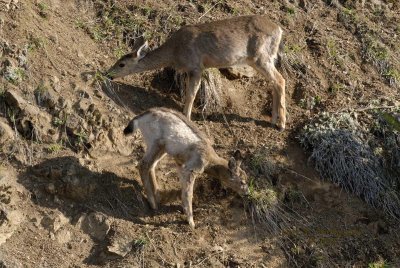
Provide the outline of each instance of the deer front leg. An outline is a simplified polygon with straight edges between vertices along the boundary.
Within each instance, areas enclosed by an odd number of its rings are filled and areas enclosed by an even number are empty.
[[[157,209],[159,200],[158,187],[155,174],[155,168],[158,162],[164,154],[163,148],[157,144],[153,144],[155,145],[149,147],[139,165],[139,171],[146,195],[152,209]]]
[[[285,92],[285,86],[286,82],[282,75],[274,68],[273,71],[273,77],[275,78],[276,84],[275,82],[276,102],[277,102],[276,107],[273,108],[276,109],[280,119],[278,124],[277,125],[280,130],[284,130],[285,129],[286,121],[286,113]]]
[[[195,70],[197,71],[192,71],[188,73],[188,82],[186,83],[185,96],[185,100],[184,113],[186,117],[190,120],[194,101],[200,86],[201,78],[201,71],[199,70]]]
[[[195,224],[193,218],[192,202],[193,198],[193,191],[196,174],[192,171],[183,169],[181,175],[180,179],[181,181],[182,191],[181,195],[182,199],[182,203],[184,211],[187,217],[188,222],[191,228],[193,229],[195,228]]]
[[[164,152],[165,151],[160,151],[158,155],[155,156],[154,161],[151,167],[150,168],[150,180],[151,178],[152,187],[156,203],[159,204],[160,202],[160,196],[158,184],[155,171],[157,165],[162,158],[166,155]]]

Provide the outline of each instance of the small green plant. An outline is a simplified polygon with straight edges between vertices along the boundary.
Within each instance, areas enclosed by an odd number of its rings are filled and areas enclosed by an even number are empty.
[[[34,91],[34,95],[38,104],[41,105],[45,102],[49,95],[49,90],[47,86],[46,85],[43,80],[39,83],[39,84]]]
[[[321,104],[322,100],[322,98],[318,95],[314,97],[315,105],[317,105]]]
[[[104,40],[106,37],[105,33],[103,31],[100,26],[96,26],[94,27],[89,30],[90,32],[91,37],[96,41],[100,42]]]
[[[48,18],[48,10],[49,8],[47,4],[42,2],[38,3],[37,4],[39,11],[39,15],[44,18]]]
[[[286,12],[290,15],[294,15],[295,13],[295,9],[291,7],[287,7],[286,10]]]
[[[114,50],[114,54],[117,59],[119,59],[124,55],[126,54],[126,49],[123,47],[118,47]]]
[[[400,132],[400,123],[396,117],[391,114],[386,112],[387,113],[382,113],[381,115],[390,127],[394,129],[395,130]]]
[[[75,27],[77,28],[86,30],[86,25],[84,21],[80,19],[77,19],[75,22]]]
[[[311,96],[301,99],[299,103],[299,106],[304,109],[310,110],[314,109],[317,105],[321,104],[322,100],[320,96],[316,95],[318,96],[311,97]]]
[[[133,241],[133,247],[136,249],[143,249],[148,243],[148,241],[144,238],[140,238],[138,239]]]
[[[64,116],[64,118],[54,117],[52,121],[52,124],[57,127],[64,126],[66,124],[67,120],[67,116]]]
[[[173,26],[174,25],[176,27],[178,27],[182,25],[184,21],[185,20],[181,17],[183,16],[177,15],[176,16],[172,16],[171,15],[170,20]]]
[[[64,149],[62,148],[64,148],[62,144],[56,143],[52,143],[54,144],[50,144],[47,148],[47,150],[51,153],[55,153],[60,151]]]
[[[8,67],[5,72],[4,77],[7,81],[15,85],[17,85],[24,80],[27,76],[25,70],[25,69],[18,67]]]
[[[393,267],[386,262],[387,261],[381,260],[376,262],[370,263],[368,264],[368,268],[388,268]]]
[[[390,85],[394,84],[394,85],[399,83],[400,81],[400,72],[396,69],[392,67],[389,67],[383,74],[384,77],[388,80]]]
[[[143,6],[141,9],[142,14],[147,17],[149,17],[154,11],[154,9],[148,6]]]
[[[290,45],[285,45],[284,48],[284,52],[287,53],[299,54],[300,53],[303,51],[304,47],[303,47],[298,44],[288,44]]]
[[[88,139],[88,136],[86,132],[85,131],[81,131],[75,134],[77,138],[77,144],[80,145],[84,145]]]
[[[42,95],[46,93],[47,91],[48,93],[48,89],[43,80],[42,80],[36,88],[34,92]]]
[[[27,46],[29,52],[39,49],[44,48],[45,44],[45,40],[43,38],[39,37],[35,37],[31,36],[29,39],[29,42]]]
[[[93,81],[98,83],[102,83],[106,81],[107,79],[107,77],[101,72],[97,70],[94,75]],[[110,75],[112,74],[107,74]]]
[[[331,58],[336,58],[338,55],[336,44],[335,40],[333,39],[329,39],[327,43],[327,47],[328,53]]]
[[[330,85],[328,89],[328,92],[332,94],[335,94],[343,90],[344,88],[345,90],[345,86],[341,83],[334,83]]]

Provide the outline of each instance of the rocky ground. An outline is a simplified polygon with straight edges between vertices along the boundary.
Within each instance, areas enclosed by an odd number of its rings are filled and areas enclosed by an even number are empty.
[[[400,59],[400,4],[396,1],[367,0],[363,1],[286,1],[227,1],[114,1],[0,0],[0,267],[192,267],[396,267],[400,265],[400,245],[398,221],[367,204],[359,198],[328,182],[315,171],[297,138],[300,129],[316,114],[360,109],[360,118],[364,109],[370,107],[399,107]],[[203,176],[196,184],[194,203],[196,230],[192,231],[186,223],[177,197],[166,200],[160,210],[152,212],[146,201],[136,166],[144,151],[141,137],[127,138],[122,135],[122,130],[133,116],[151,107],[163,106],[181,110],[183,105],[170,70],[157,70],[127,77],[109,84],[101,74],[132,46],[136,38],[143,35],[149,40],[151,48],[157,47],[179,26],[247,14],[266,14],[284,28],[285,56],[279,68],[287,82],[288,131],[279,132],[269,123],[272,98],[268,82],[258,75],[231,80],[214,70],[216,83],[223,93],[220,108],[204,112],[199,106],[194,113],[194,120],[213,141],[216,151],[227,158],[237,148],[246,153],[245,168],[252,179],[260,183],[265,181],[276,190],[285,222],[275,233],[256,220],[242,199],[220,185],[217,180]],[[173,193],[179,186],[173,162],[166,158],[157,170],[163,193]]]

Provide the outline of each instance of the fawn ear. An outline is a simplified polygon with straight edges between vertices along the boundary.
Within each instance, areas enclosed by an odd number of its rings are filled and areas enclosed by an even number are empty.
[[[148,41],[145,41],[137,50],[136,54],[137,58],[141,59],[142,58],[146,56],[149,46],[148,45]]]
[[[236,162],[237,167],[241,167],[240,166],[243,160],[244,159],[240,150],[236,150],[233,155],[233,156],[237,163]]]
[[[234,157],[231,157],[228,163],[228,166],[231,171],[237,170],[236,169],[237,165],[236,160]]]
[[[242,154],[240,150],[236,150],[233,155],[233,157],[237,160],[243,160],[243,158]]]

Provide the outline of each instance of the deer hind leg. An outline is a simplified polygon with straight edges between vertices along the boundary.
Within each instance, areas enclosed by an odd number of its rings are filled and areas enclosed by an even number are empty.
[[[152,209],[157,209],[158,207],[159,196],[158,195],[158,185],[156,181],[155,172],[155,167],[158,161],[164,152],[161,148],[157,148],[157,145],[149,147],[139,165],[139,171],[146,195]]]
[[[188,73],[188,79],[186,85],[184,113],[186,117],[190,120],[194,101],[198,91],[200,87],[201,79],[201,71],[199,70],[195,70],[197,71],[192,71]]]
[[[280,130],[284,130],[286,122],[286,115],[285,92],[285,80],[275,67],[272,62],[263,63],[265,62],[261,60],[257,60],[253,65],[254,68],[266,78],[273,82],[273,92],[272,119],[272,123],[277,125]],[[278,116],[280,121],[277,123]]]

